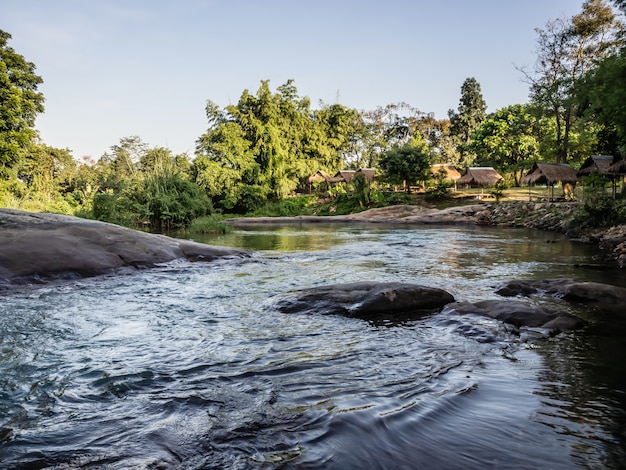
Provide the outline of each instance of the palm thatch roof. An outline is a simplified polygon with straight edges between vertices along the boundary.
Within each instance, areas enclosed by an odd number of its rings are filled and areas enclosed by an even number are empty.
[[[364,175],[369,182],[370,182],[374,181],[375,177],[375,170],[371,168],[361,168],[356,171],[356,173],[360,173],[364,174]]]
[[[611,164],[611,165],[608,169],[608,173],[618,175],[622,175],[626,174],[626,160],[622,159],[621,159]]]
[[[356,170],[339,170],[331,179],[327,180],[332,183],[344,182],[349,183],[354,177]]]
[[[361,168],[357,170],[341,170],[336,173],[333,177],[326,180],[331,183],[337,183],[341,182],[350,183],[358,173],[362,173],[369,182],[373,181],[375,177],[375,170],[370,168]]]
[[[310,183],[314,183],[323,181],[327,181],[332,178],[329,174],[322,170],[318,170],[317,172],[307,178],[307,182]]]
[[[620,158],[616,156],[604,155],[594,155],[587,158],[583,163],[577,173],[578,176],[585,176],[589,175],[594,172],[599,172],[604,174],[608,173],[609,168],[618,161]]]
[[[457,181],[457,185],[480,186],[492,186],[499,180],[503,178],[493,167],[469,167],[461,177]]]
[[[522,178],[521,184],[526,185],[530,185],[545,184],[551,186],[559,182],[563,184],[574,184],[580,181],[571,165],[565,164],[535,163],[527,175]]]
[[[443,170],[445,173],[445,180],[451,181],[455,181],[455,182],[461,178],[461,175],[454,165],[450,164],[435,164],[431,166],[431,172],[433,176],[438,176],[439,172]]]

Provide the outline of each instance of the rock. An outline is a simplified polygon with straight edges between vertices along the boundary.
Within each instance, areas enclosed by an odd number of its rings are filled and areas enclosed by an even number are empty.
[[[406,283],[397,283],[357,282],[359,283],[339,284],[316,287],[295,292],[289,297],[278,302],[277,307],[279,311],[286,313],[298,313],[335,314],[368,319],[374,319],[394,316],[398,314],[433,313],[441,310],[445,305],[454,301],[454,297],[449,293],[441,289]]]
[[[443,209],[430,208],[419,205],[401,205],[370,209],[360,212],[347,215],[327,216],[265,217],[228,219],[227,222],[236,226],[241,226],[263,224],[340,223],[374,223],[397,224],[412,224],[416,225],[431,224],[469,224],[474,225],[487,205],[481,203],[472,205],[451,207]]]
[[[447,305],[445,310],[461,314],[475,314],[489,317],[517,327],[540,328],[558,332],[574,330],[583,327],[586,323],[583,319],[562,311],[534,305],[519,301],[485,300],[474,303],[466,302],[458,302]]]
[[[495,292],[503,296],[515,296],[546,295],[561,298],[567,301],[584,303],[619,304],[626,304],[626,288],[595,282],[582,282],[569,279],[550,279],[546,280],[516,280],[508,282]]]
[[[212,246],[134,230],[107,223],[56,214],[32,213],[0,208],[0,284],[21,283],[54,278],[81,277],[101,274],[117,268],[128,267],[142,268],[177,259],[187,259],[193,261],[210,261],[224,257],[243,257],[248,255],[246,251]]]

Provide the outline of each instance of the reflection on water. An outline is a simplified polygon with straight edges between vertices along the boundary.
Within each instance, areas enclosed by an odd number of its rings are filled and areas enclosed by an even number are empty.
[[[594,264],[595,249],[543,232],[446,227],[408,228],[316,225],[308,227],[257,228],[204,239],[208,242],[257,250],[251,260],[208,264],[179,262],[129,275],[107,276],[16,291],[3,297],[4,314],[0,316],[0,468],[376,468],[554,468],[622,468],[626,457],[625,390],[622,360],[626,339],[626,319],[623,312],[550,302],[590,320],[588,330],[526,343],[515,330],[489,319],[439,314],[398,324],[377,324],[337,316],[285,315],[274,310],[273,304],[289,290],[330,283],[366,280],[417,282],[446,289],[459,300],[495,298],[494,285],[515,277],[567,277],[626,285],[620,270],[591,270],[575,267]]]

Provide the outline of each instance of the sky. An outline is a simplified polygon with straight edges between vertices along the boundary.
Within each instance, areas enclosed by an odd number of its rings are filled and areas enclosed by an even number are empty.
[[[100,0],[0,0],[0,29],[12,35],[8,45],[36,66],[36,72],[45,82],[38,88],[45,96],[45,112],[37,118],[36,127],[43,142],[53,147],[70,149],[77,160],[87,156],[97,159],[126,137],[137,136],[151,147],[167,147],[175,154],[186,153],[193,159],[196,140],[208,129],[205,108],[208,99],[222,107],[236,103],[245,89],[255,94],[262,80],[268,80],[272,91],[292,78],[300,96],[309,96],[313,107],[336,103],[359,110],[370,110],[401,101],[443,120],[450,109],[458,110],[463,80],[473,76],[479,83],[490,113],[510,104],[527,103],[529,89],[519,68],[534,68],[537,35],[534,28],[543,28],[548,21],[580,12],[583,0]]]

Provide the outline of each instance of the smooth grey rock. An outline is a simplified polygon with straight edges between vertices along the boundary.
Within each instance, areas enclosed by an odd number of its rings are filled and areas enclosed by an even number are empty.
[[[295,292],[277,303],[278,310],[285,313],[299,313],[338,314],[353,317],[372,319],[379,317],[389,317],[405,313],[430,313],[441,310],[446,304],[454,301],[454,297],[444,290],[415,284],[399,283],[357,282],[359,283],[340,284],[321,286]]]
[[[622,304],[626,304],[626,288],[612,285],[594,282],[582,282],[569,279],[549,279],[547,280],[514,280],[507,283],[500,287],[496,292],[500,295],[509,297],[514,296],[547,295],[563,299],[567,301],[585,303],[599,303],[617,305]]]
[[[248,257],[248,252],[236,249],[211,246],[186,240],[178,240],[170,237],[142,232],[107,223],[58,214],[34,213],[0,208],[0,284],[10,284],[50,278],[91,276],[107,272],[117,268],[130,267],[142,268],[177,259],[187,259],[193,261],[209,261],[225,257]]]
[[[456,302],[446,306],[446,311],[452,311],[459,314],[473,314],[485,316],[519,327],[542,328],[560,332],[578,329],[586,325],[586,321],[567,312],[535,305],[520,301],[500,300],[485,300],[473,303],[467,302]]]

